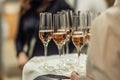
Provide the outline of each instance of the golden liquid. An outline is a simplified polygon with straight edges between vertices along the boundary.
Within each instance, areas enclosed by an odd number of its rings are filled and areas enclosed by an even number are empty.
[[[55,32],[57,33],[53,33],[53,40],[54,40],[56,44],[63,44],[65,41],[66,37],[66,33],[62,32]]]
[[[91,34],[89,33],[85,36],[85,40],[90,40]]]
[[[84,36],[82,35],[72,35],[72,41],[76,48],[77,47],[81,47],[84,43]]]
[[[51,40],[53,31],[51,30],[40,30],[39,32],[39,36],[40,40],[44,43],[44,42],[48,42],[47,43]]]

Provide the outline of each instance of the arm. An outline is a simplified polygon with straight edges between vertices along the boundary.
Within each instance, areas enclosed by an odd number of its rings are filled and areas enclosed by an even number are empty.
[[[19,24],[18,32],[16,38],[15,43],[16,41],[16,48],[17,52],[18,64],[19,68],[22,69],[24,65],[28,60],[28,58],[26,54],[23,50],[23,49],[25,42],[25,37],[23,29],[23,24],[22,20],[23,22],[22,17],[20,17]]]
[[[21,24],[23,24],[22,19],[22,17],[20,17],[18,28],[18,31],[15,42],[16,44],[17,56],[18,57],[20,52],[23,52],[23,47],[25,43],[25,38],[23,29],[23,25]]]

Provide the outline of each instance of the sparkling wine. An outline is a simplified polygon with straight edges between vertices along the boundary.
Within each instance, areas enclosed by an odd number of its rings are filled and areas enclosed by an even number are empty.
[[[66,32],[67,37],[66,38],[66,42],[67,40],[68,42],[71,35],[71,31],[72,33],[71,29],[67,29]]]
[[[83,40],[85,40],[84,37],[83,33],[81,32],[74,32],[72,35],[72,41],[75,46],[75,47],[79,48],[83,45],[85,41]]]
[[[89,25],[86,29],[85,40],[85,41],[90,40],[91,35],[90,31],[90,27]]]
[[[90,33],[90,25],[87,29],[87,33]]]
[[[64,32],[55,32],[57,33],[53,33],[53,40],[54,40],[56,44],[64,44],[66,37],[66,33]]]
[[[85,36],[85,40],[90,40],[91,34],[89,33]]]
[[[51,41],[53,30],[40,30],[39,32],[39,36],[40,40],[44,43],[49,43],[50,39]]]

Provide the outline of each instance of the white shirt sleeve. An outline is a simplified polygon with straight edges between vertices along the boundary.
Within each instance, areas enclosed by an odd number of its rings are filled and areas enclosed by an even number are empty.
[[[119,8],[111,8],[109,9],[103,13],[98,17],[95,20],[92,26],[91,34],[92,34],[90,43],[88,51],[87,69],[87,76],[89,76],[90,80],[120,80],[120,30],[119,32],[120,28],[120,12]]]

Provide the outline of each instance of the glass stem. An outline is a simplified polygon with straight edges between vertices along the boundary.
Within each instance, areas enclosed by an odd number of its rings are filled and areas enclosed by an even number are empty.
[[[61,73],[61,60],[62,50],[62,46],[60,46],[62,45],[58,46],[59,58],[59,73]]]
[[[48,66],[48,65],[46,61],[47,61],[47,47],[48,43],[44,43],[44,50],[45,62],[44,67],[47,71],[48,69],[47,70]]]
[[[62,54],[62,46],[60,46],[62,45],[58,46],[58,50],[60,57]]]
[[[69,54],[69,41],[67,41],[66,44],[66,54]]]
[[[47,56],[47,49],[48,43],[44,43],[44,51],[45,61],[47,58],[46,59]]]
[[[63,57],[65,54],[65,45],[63,45],[62,49]]]
[[[79,72],[80,60],[79,61],[81,50],[81,48],[77,48],[78,55],[78,59],[77,64],[78,65],[77,70]]]
[[[62,54],[62,47],[58,49],[60,57]]]
[[[78,55],[78,59],[79,57],[81,52],[81,48],[77,48]]]

